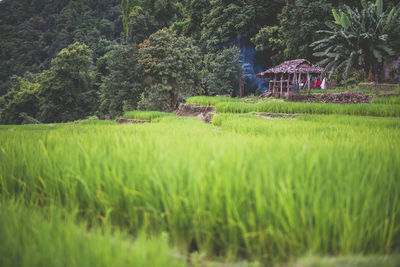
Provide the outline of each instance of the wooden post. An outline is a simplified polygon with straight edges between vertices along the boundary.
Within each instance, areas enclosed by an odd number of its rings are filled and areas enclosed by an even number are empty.
[[[280,79],[280,97],[282,97],[283,91],[283,74],[282,72]]]
[[[290,91],[290,87],[289,89],[290,85],[290,73],[288,73],[287,84],[287,96],[289,99]]]
[[[277,75],[275,73],[274,75],[273,88],[273,94],[275,94],[275,88]]]
[[[310,92],[310,76],[308,71],[307,74],[307,78],[308,88],[308,92]]]
[[[299,86],[299,92],[300,90],[300,83],[302,82],[301,79],[302,74],[303,73],[299,72],[298,82]],[[304,85],[303,84],[303,86],[304,86]]]

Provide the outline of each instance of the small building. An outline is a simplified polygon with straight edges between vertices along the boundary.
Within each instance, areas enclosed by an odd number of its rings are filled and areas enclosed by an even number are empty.
[[[278,93],[282,96],[285,92],[288,96],[293,88],[298,90],[302,88],[298,87],[301,83],[303,88],[311,89],[311,85],[310,80],[312,76],[320,76],[324,72],[324,68],[312,65],[312,63],[305,59],[297,59],[293,60],[286,61],[281,64],[256,75],[257,78],[268,78],[270,79],[268,88],[273,94]]]

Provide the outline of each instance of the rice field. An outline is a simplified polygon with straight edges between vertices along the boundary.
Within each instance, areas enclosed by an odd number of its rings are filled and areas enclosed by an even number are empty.
[[[380,104],[400,104],[400,96],[392,96],[390,97],[381,97],[373,99],[373,103]]]
[[[367,116],[390,117],[400,117],[400,105],[390,104],[345,104],[311,103],[289,102],[282,102],[272,101],[270,102],[257,104],[243,103],[233,103],[225,102],[216,104],[216,111],[220,113],[240,113],[259,112],[282,113],[287,113],[292,114],[296,113],[309,114],[331,114],[350,115]]]
[[[400,119],[396,117],[376,117],[333,114],[329,115],[306,114],[291,118],[263,118],[251,113],[221,113],[221,105],[246,105],[246,111],[253,111],[252,104],[232,103],[217,103],[217,113],[209,125],[195,118],[184,118],[173,115],[154,112],[132,112],[123,117],[152,120],[152,123],[123,125],[94,119],[74,123],[18,126],[0,126],[0,241],[0,266],[42,266],[47,263],[54,266],[220,266],[224,263],[239,266],[300,266],[335,266],[344,265],[377,266],[395,266],[399,265],[400,231]],[[397,105],[391,104],[370,104],[380,112],[390,115],[387,110],[379,111],[384,106],[391,108]]]
[[[246,99],[242,100],[235,98],[211,97],[193,97],[188,99],[187,102],[202,105],[215,105],[217,113],[244,113],[257,112],[280,113],[294,114],[298,113],[303,114],[330,114],[345,115],[366,116],[389,117],[400,117],[400,97],[396,96],[392,97],[383,97],[375,98],[372,104],[344,104],[320,103],[284,102],[286,101],[273,99],[271,100],[257,100],[260,102],[246,103]]]

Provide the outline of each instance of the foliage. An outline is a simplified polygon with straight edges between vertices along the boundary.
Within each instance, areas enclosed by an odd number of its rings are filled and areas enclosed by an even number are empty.
[[[241,66],[239,59],[239,50],[235,47],[231,47],[220,50],[216,53],[206,54],[204,61],[205,66],[204,75],[204,82],[207,94],[211,96],[216,95],[225,95],[227,94],[232,95],[234,91],[238,89],[240,75],[242,75]]]
[[[275,12],[282,7],[282,1],[267,1],[269,2],[258,0],[253,1],[243,0],[229,1],[219,0],[210,0],[210,12],[203,19],[202,29],[203,28],[202,40],[206,42],[208,48],[212,51],[218,50],[221,46],[235,42],[240,46],[240,39],[248,40],[264,25],[275,20],[276,16]]]
[[[311,42],[318,40],[318,30],[322,30],[326,28],[323,22],[326,21],[330,14],[332,7],[328,0],[316,0],[312,1],[302,0],[295,0],[293,4],[286,5],[282,10],[278,17],[279,17],[279,21],[281,37],[285,44],[284,55],[285,59],[304,58],[309,60],[313,60],[313,50],[309,46]]]
[[[287,3],[282,9],[278,16],[279,21],[278,25],[267,25],[260,29],[256,35],[251,39],[254,44],[257,51],[264,52],[271,59],[272,65],[276,65],[285,60],[297,58],[305,58],[311,60],[313,59],[312,50],[308,45],[317,39],[315,32],[325,28],[324,23],[332,7],[328,0],[318,0],[312,1],[296,0],[294,1],[287,1]]]
[[[102,83],[100,89],[100,110],[104,113],[110,114],[113,117],[123,114],[123,110],[124,104],[136,109],[142,92],[140,83],[141,73],[138,67],[138,56],[137,47],[128,45],[129,46],[117,46],[105,56],[107,72],[103,77]]]
[[[160,0],[122,0],[121,4],[122,8],[124,30],[129,40],[136,42],[141,39],[146,39],[158,29],[172,25],[174,21],[176,21],[179,11],[178,4],[181,1],[174,0],[170,1]],[[140,36],[135,37],[136,34]]]
[[[9,78],[13,75],[21,76],[27,71],[36,73],[49,68],[51,60],[64,48],[76,41],[87,44],[94,52],[94,60],[101,55],[99,45],[105,44],[99,40],[119,40],[122,28],[120,0],[45,0],[38,1],[22,0],[17,1],[9,0],[2,0],[0,6],[0,95],[4,95],[10,89]]]
[[[39,110],[38,97],[39,89],[40,85],[36,76],[28,73],[23,77],[12,77],[12,87],[10,91],[5,95],[1,97],[2,101],[1,100],[2,105],[0,105],[0,122],[3,124],[20,124],[29,117],[36,117]]]
[[[273,66],[281,63],[284,59],[285,42],[281,33],[282,29],[276,25],[274,26],[268,26],[261,28],[259,32],[251,39],[257,51],[270,51],[269,55]]]
[[[324,58],[319,64],[325,66],[327,72],[341,72],[346,76],[354,69],[358,69],[362,68],[373,77],[376,83],[378,82],[378,74],[381,70],[383,65],[383,60],[392,58],[399,55],[394,51],[400,51],[400,7],[394,7],[390,10],[383,11],[383,0],[377,0],[375,4],[368,2],[362,1],[363,9],[359,11],[357,8],[352,9],[346,5],[343,11],[332,10],[335,22],[327,24],[330,30],[320,32],[325,34],[326,38],[320,40],[313,43],[314,50],[318,52],[313,55]],[[378,95],[378,88],[375,93]]]
[[[61,51],[52,61],[50,69],[40,74],[39,107],[38,119],[44,122],[58,122],[75,120],[86,116],[94,112],[97,105],[97,97],[96,92],[93,87],[94,76],[90,69],[92,62],[92,51],[85,45],[78,43],[74,43]]]
[[[177,21],[172,25],[172,29],[179,33],[181,33],[186,36],[194,38],[196,40],[200,40],[203,30],[202,24],[204,20],[207,16],[210,11],[210,0],[191,0],[185,5],[184,3],[181,7],[181,11],[183,18]]]
[[[194,45],[192,39],[176,35],[173,31],[164,28],[151,35],[148,40],[139,45],[138,58],[138,63],[143,73],[142,81],[144,88],[144,93],[142,97],[141,104],[142,108],[153,110],[174,110],[178,102],[200,91],[200,66],[201,60],[199,48]]]
[[[138,9],[135,13],[130,16],[128,24],[128,37],[127,39],[129,43],[138,44],[142,42],[146,39],[153,33],[157,31],[158,27],[157,23],[155,18],[146,11],[143,11],[143,9]]]
[[[34,118],[30,116],[26,113],[25,112],[21,112],[19,115],[22,120],[21,124],[41,124],[41,122]]]
[[[203,40],[206,40],[208,48],[214,50],[222,45],[227,43],[237,38],[246,36],[249,32],[249,27],[255,18],[255,5],[247,5],[245,1],[238,1],[232,2],[220,0],[212,0],[210,3],[212,12],[210,12],[204,21],[204,27],[205,31],[202,37]]]

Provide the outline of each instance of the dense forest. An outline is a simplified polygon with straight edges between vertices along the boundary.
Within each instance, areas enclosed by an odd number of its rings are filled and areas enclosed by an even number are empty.
[[[389,47],[378,46],[377,50],[370,51],[378,58],[383,53],[393,56],[400,54],[399,43],[394,41],[399,36],[398,18],[390,20],[398,15],[397,0],[380,1],[383,7],[365,1],[353,0],[342,1],[336,0],[237,0],[233,1],[217,0],[64,0],[2,0],[0,6],[0,122],[9,124],[71,121],[89,116],[109,114],[114,117],[129,109],[173,110],[177,104],[188,96],[202,94],[210,95],[239,94],[238,88],[244,88],[244,94],[256,93],[263,88],[263,80],[255,78],[255,73],[287,59],[306,58],[314,62],[319,61],[315,43],[341,22],[345,28],[348,18],[358,20],[358,10],[376,10],[388,25],[380,38],[393,46]],[[375,60],[367,61],[371,69],[364,63],[364,73],[375,72]],[[346,63],[349,69],[355,67],[356,51]],[[338,10],[342,20],[332,26],[335,19],[332,9]]]

